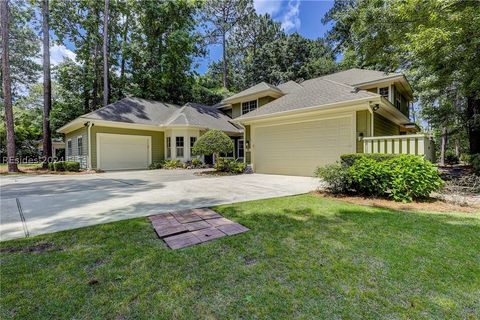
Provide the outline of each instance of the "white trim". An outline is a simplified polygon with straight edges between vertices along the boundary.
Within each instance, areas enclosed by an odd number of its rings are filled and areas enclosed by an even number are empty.
[[[241,111],[240,109],[241,113],[240,111],[241,116],[244,115],[243,110],[243,104],[245,103],[249,103],[253,101],[256,101],[256,108],[254,110],[255,110],[259,108],[259,99],[257,98],[258,99],[247,100],[249,101],[244,101],[240,103]],[[251,110],[248,112],[244,114],[248,114],[249,112],[254,111],[252,110]]]
[[[76,137],[77,141],[77,147],[76,145],[77,151],[77,156],[84,156],[83,151],[83,144],[84,146],[83,141],[84,143],[83,135],[80,135]],[[81,153],[80,155],[79,148],[79,139],[81,139],[82,143],[81,149]]]
[[[175,136],[175,158],[178,159],[183,159],[187,158],[185,156],[185,136],[182,136],[178,135],[180,136]],[[179,137],[183,138],[183,154],[182,156],[178,156],[177,153],[177,148],[179,148],[181,147],[177,147],[177,138],[181,138]]]
[[[362,140],[367,140],[386,139],[394,139],[413,138],[422,138],[429,137],[429,134],[414,134],[410,135],[397,135],[381,136],[367,137]]]
[[[87,163],[87,167],[90,171],[92,168],[92,151],[91,136],[92,138],[91,132],[91,128],[93,124],[92,122],[89,122],[89,124],[87,128],[87,138],[88,148]]]
[[[148,151],[148,164],[150,165],[152,162],[152,138],[151,136],[139,135],[125,134],[103,133],[97,133],[96,136],[96,156],[97,160],[96,167],[98,169],[102,169],[101,166],[100,147],[99,138],[103,136],[125,136],[132,137],[130,136],[140,137],[144,137],[148,138],[148,145],[147,143]],[[124,168],[122,169],[115,169],[118,170],[126,170],[130,168]]]

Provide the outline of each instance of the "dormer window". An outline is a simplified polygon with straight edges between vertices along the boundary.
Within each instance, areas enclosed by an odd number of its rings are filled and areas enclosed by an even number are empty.
[[[243,115],[256,109],[257,109],[257,100],[251,100],[253,101],[242,102],[241,107],[242,115]]]
[[[387,99],[389,99],[389,88],[387,87],[382,87],[384,88],[379,88],[379,89],[378,93],[382,96]]]

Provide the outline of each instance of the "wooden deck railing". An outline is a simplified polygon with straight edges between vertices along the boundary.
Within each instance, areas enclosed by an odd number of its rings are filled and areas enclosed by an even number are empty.
[[[404,154],[421,155],[432,162],[435,160],[434,147],[431,137],[427,134],[415,134],[411,135],[403,135],[387,136],[367,137],[363,138],[364,146],[364,153],[375,153],[398,154]]]

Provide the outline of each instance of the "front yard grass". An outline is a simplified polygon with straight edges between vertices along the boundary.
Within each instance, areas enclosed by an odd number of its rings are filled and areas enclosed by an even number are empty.
[[[43,318],[110,319],[334,319],[478,319],[480,315],[480,215],[469,213],[427,213],[405,212],[360,206],[310,195],[304,195],[220,206],[214,210],[250,228],[249,232],[176,251],[170,250],[158,239],[146,218],[141,218],[1,243],[1,298],[0,318],[37,319]]]

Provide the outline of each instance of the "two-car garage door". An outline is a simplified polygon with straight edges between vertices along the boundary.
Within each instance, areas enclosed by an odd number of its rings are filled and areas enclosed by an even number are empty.
[[[151,162],[151,136],[129,135],[98,133],[97,136],[97,168],[104,170],[116,170],[139,169],[146,169]]]
[[[339,160],[341,154],[354,152],[355,139],[354,118],[352,115],[319,120],[277,125],[252,125],[253,157],[254,172],[261,173],[312,176],[316,167]]]

